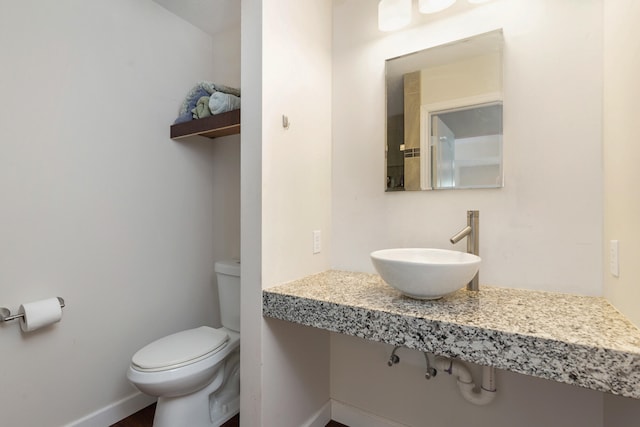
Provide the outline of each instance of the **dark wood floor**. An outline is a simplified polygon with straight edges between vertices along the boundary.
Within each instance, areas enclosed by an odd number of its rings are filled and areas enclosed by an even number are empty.
[[[155,403],[130,416],[112,425],[111,427],[152,427],[155,408]],[[236,416],[225,423],[224,423],[222,427],[239,427],[239,415]],[[331,420],[325,427],[349,427],[345,425]]]
[[[155,409],[155,403],[122,420],[112,425],[111,427],[152,427]],[[239,427],[239,415],[237,415],[225,423],[224,423],[222,427]]]

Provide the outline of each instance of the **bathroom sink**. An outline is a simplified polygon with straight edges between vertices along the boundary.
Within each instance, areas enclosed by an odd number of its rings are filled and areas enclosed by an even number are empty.
[[[386,283],[409,297],[428,300],[438,299],[463,287],[473,278],[478,271],[481,261],[479,256],[463,252],[449,250],[428,248],[397,248],[375,251],[370,254],[375,269]]]

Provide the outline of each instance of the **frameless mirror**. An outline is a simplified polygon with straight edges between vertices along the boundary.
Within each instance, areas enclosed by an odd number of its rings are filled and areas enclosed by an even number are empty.
[[[392,59],[386,61],[387,110],[386,159],[386,191],[399,191],[445,189],[498,188],[503,186],[502,147],[502,56],[503,36],[499,30]]]

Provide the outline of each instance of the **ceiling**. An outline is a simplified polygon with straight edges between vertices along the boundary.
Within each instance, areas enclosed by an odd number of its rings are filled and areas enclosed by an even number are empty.
[[[240,25],[240,0],[152,0],[155,2],[205,32],[213,36],[218,33],[223,32]]]

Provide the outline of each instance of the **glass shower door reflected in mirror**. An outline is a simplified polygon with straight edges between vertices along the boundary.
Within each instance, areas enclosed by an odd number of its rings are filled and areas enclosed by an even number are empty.
[[[502,102],[496,102],[487,104],[464,107],[453,110],[429,112],[429,142],[431,153],[431,180],[434,189],[494,188],[503,186],[502,158]]]
[[[432,120],[431,129],[432,129],[431,140],[432,153],[434,161],[432,163],[432,174],[433,172],[432,182],[434,187],[441,189],[455,188],[455,136],[440,116],[436,114],[431,116]]]

